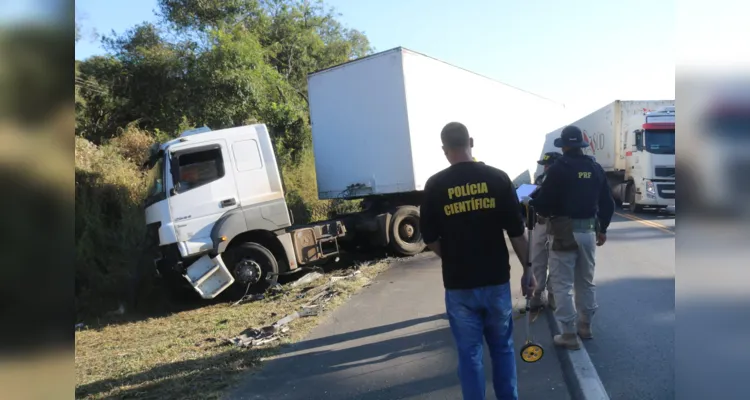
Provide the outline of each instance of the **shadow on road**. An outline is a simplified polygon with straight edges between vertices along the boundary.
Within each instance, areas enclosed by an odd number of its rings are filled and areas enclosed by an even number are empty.
[[[386,325],[345,333],[333,335],[316,339],[306,340],[293,345],[295,351],[304,351],[326,346],[364,338],[376,335],[394,331],[406,328],[423,323],[441,320],[447,320],[447,315],[444,313],[428,317],[414,319]]]
[[[440,354],[444,348],[451,348],[449,328],[429,329],[417,333],[384,340],[373,341],[337,350],[324,350],[325,346],[358,340],[424,323],[443,319],[444,315],[430,316],[319,339],[304,341],[289,347],[290,352],[266,364],[260,379],[251,379],[240,392],[252,397],[258,395],[262,398],[273,399],[281,397],[288,399],[311,399],[310,394],[305,392],[296,392],[289,389],[303,380],[315,380],[307,385],[330,387],[329,394],[339,386],[346,387],[351,379],[388,368],[397,369],[402,365]],[[210,357],[161,365],[146,372],[115,379],[108,379],[81,386],[76,389],[76,397],[97,397],[115,387],[121,387],[125,389],[111,394],[112,398],[178,399],[211,397],[217,393],[206,393],[201,383],[214,380],[230,381],[227,376],[246,376],[247,370],[260,364],[260,359],[271,354],[265,349],[242,350],[229,347],[226,352]],[[425,378],[364,393],[357,399],[382,399],[429,393],[455,384],[453,376],[435,376],[426,370]],[[346,379],[337,374],[335,379],[323,375],[345,371],[356,368],[357,373],[347,374]],[[127,389],[147,382],[156,382],[148,385]],[[451,365],[450,373],[455,375]]]

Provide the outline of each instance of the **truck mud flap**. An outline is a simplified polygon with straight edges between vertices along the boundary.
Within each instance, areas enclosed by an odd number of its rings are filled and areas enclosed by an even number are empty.
[[[213,299],[234,283],[234,279],[230,272],[219,255],[214,258],[210,258],[207,254],[197,260],[188,267],[184,276],[203,299]]]

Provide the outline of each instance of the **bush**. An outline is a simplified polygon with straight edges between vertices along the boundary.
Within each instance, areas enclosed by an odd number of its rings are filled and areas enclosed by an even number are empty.
[[[141,204],[146,189],[145,174],[137,168],[135,160],[140,160],[144,145],[146,151],[151,143],[146,138],[148,134],[135,130],[125,130],[119,138],[101,146],[97,146],[83,138],[75,137],[75,199],[76,277],[75,281],[76,299],[76,310],[79,315],[97,314],[116,308],[118,303],[127,298],[132,301],[135,287],[132,279],[140,266],[139,257],[142,253],[145,228]]]
[[[308,223],[332,218],[336,215],[359,210],[359,201],[335,200],[319,200],[318,196],[314,157],[311,150],[307,148],[302,151],[300,162],[295,165],[282,167],[282,171],[286,194],[286,199],[297,223]]]
[[[76,309],[79,316],[96,315],[117,308],[119,303],[137,301],[137,283],[149,285],[150,260],[146,260],[145,225],[142,203],[147,190],[146,173],[139,168],[148,155],[148,149],[155,142],[154,135],[132,126],[122,130],[116,138],[98,146],[81,137],[75,139],[76,274]],[[287,202],[294,215],[295,222],[301,224],[332,218],[335,214],[355,211],[359,202],[318,200],[314,160],[312,152],[307,149],[302,152],[299,164],[282,167]]]

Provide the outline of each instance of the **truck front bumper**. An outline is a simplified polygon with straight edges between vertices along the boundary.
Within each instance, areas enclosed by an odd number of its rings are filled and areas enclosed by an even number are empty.
[[[637,204],[648,207],[666,207],[675,205],[675,182],[655,182],[641,189],[641,193],[637,193]],[[652,191],[646,190],[650,185],[653,189]]]

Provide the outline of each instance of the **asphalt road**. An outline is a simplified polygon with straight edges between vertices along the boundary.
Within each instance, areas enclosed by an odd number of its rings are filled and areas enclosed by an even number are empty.
[[[353,297],[313,331],[309,337],[276,359],[268,361],[261,372],[247,378],[230,394],[229,399],[357,399],[361,400],[428,399],[462,399],[456,370],[457,361],[455,348],[445,315],[444,296],[439,260],[433,254],[427,253],[399,263],[378,277],[372,285]],[[524,342],[523,319],[517,319],[514,337],[517,351],[520,399],[568,400],[569,396],[555,349],[552,344],[549,326],[543,312],[531,325],[533,338],[545,348],[545,356],[535,364],[524,364],[518,356],[518,351]],[[515,301],[520,305],[520,267],[515,260],[512,278]],[[490,374],[489,353],[485,351],[488,399],[494,398]]]
[[[594,324],[594,339],[586,342],[586,347],[600,377],[612,400],[663,399],[675,398],[674,332],[675,324],[675,217],[667,213],[640,213],[634,216],[631,212],[618,210],[608,231],[608,242],[597,250],[596,284],[599,307]]]
[[[461,399],[460,386],[457,378],[455,349],[445,316],[439,261],[434,255],[427,253],[399,263],[377,278],[373,285],[353,297],[313,331],[309,337],[274,360],[269,360],[262,371],[245,379],[231,394],[230,399]],[[612,400],[663,399],[675,398],[674,379],[675,268],[674,247],[674,217],[670,215],[646,213],[636,216],[619,210],[609,230],[608,242],[597,250],[597,281],[599,309],[594,326],[595,339],[586,343],[587,350]],[[548,326],[543,313],[532,325],[533,338],[545,348],[545,357],[538,363],[528,365],[518,360],[519,394],[521,399],[570,399]],[[512,253],[514,299],[520,306],[522,297],[518,294],[519,267]],[[520,348],[524,341],[523,319],[517,319],[515,336],[516,347]],[[494,397],[487,367],[487,399]]]

